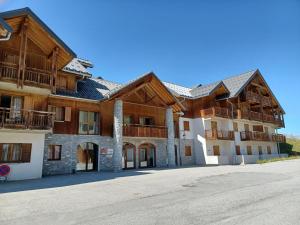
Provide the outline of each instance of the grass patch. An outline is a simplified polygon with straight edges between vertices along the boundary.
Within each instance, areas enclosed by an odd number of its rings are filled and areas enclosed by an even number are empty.
[[[259,164],[269,163],[272,162],[283,161],[287,160],[300,159],[300,156],[291,156],[287,157],[273,158],[269,159],[259,160],[256,162]]]

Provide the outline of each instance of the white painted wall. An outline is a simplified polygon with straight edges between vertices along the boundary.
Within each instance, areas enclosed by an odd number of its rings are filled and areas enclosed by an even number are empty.
[[[233,130],[233,121],[230,119],[221,118],[217,117],[211,118],[195,118],[195,119],[180,117],[179,121],[180,137],[182,139],[194,139],[194,145],[195,161],[197,165],[210,164],[234,164],[236,159],[235,158],[235,145],[240,145],[241,150],[241,154],[245,154],[245,163],[254,163],[259,157],[258,146],[261,146],[263,151],[264,157],[278,157],[277,146],[276,142],[248,141],[240,141],[240,132],[244,130],[244,123],[249,124],[250,131],[253,131],[253,125],[264,125],[262,126],[267,127],[271,138],[272,133],[275,133],[275,126],[272,124],[265,123],[247,120],[233,120],[238,123],[238,132],[235,132],[235,141],[211,140],[205,140],[205,130],[211,130],[211,121],[216,121],[218,124],[218,130]],[[221,156],[213,156],[213,145],[219,145]],[[190,121],[190,131],[184,131],[183,126],[184,121]],[[252,146],[252,156],[247,156],[247,145]],[[271,147],[272,154],[270,155],[267,154],[267,146]],[[237,157],[239,162],[240,157]]]
[[[41,178],[42,174],[42,168],[44,151],[44,147],[45,133],[29,133],[28,131],[24,132],[8,131],[0,130],[0,143],[31,143],[32,145],[31,154],[31,158],[30,163],[3,163],[10,166],[11,170],[7,180],[17,180],[30,179]]]

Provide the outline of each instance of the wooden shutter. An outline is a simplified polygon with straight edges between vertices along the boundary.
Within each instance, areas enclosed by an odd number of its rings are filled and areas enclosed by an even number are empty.
[[[190,131],[190,126],[189,121],[184,121],[184,131]]]
[[[236,145],[236,155],[241,155],[240,146],[238,145]]]
[[[24,162],[30,162],[31,158],[31,152],[32,144],[22,144],[22,152],[21,161]]]
[[[220,150],[219,145],[215,145],[214,147],[213,145],[213,152],[215,156],[220,156]]]
[[[191,146],[185,146],[185,156],[191,156],[192,155],[192,151]]]
[[[65,107],[65,121],[71,121],[71,110],[72,112],[71,108],[72,107]]]

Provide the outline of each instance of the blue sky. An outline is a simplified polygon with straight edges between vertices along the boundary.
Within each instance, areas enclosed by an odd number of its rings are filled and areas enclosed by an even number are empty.
[[[281,131],[290,134],[300,135],[300,90],[300,0],[263,0],[256,0],[202,0],[99,0],[90,1],[58,0],[38,0],[24,1],[0,0],[0,11],[4,11],[28,6],[59,36],[76,52],[79,57],[90,59],[95,65],[92,71],[96,76],[101,76],[106,79],[121,82],[125,82],[149,71],[153,71],[163,80],[168,81],[190,87],[200,83],[204,84],[257,68],[258,67],[287,113],[285,119],[287,128]]]

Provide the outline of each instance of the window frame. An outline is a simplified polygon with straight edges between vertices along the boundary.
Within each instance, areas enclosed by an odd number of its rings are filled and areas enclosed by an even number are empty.
[[[61,160],[62,150],[62,145],[55,144],[51,144],[49,145],[48,146],[48,154],[47,161],[59,161]],[[55,158],[55,149],[56,151],[55,147],[58,146],[59,146],[59,157],[57,158]],[[51,150],[51,154],[52,158],[49,158],[49,150]]]
[[[183,124],[184,131],[190,131],[190,121],[186,120],[185,121],[184,119]]]
[[[54,121],[55,122],[64,122],[65,120],[65,107],[61,106],[53,106],[53,111],[55,112]],[[62,109],[62,112],[61,117],[63,118],[59,118],[62,120],[57,119],[57,109],[60,108]]]
[[[192,146],[188,145],[185,145],[185,157],[191,157],[192,155]]]
[[[241,155],[241,150],[240,145],[236,145],[235,147],[235,151],[236,155]],[[240,154],[237,154],[238,153]]]
[[[78,123],[78,134],[83,135],[99,135],[100,133],[100,123],[99,125],[100,118],[100,114],[99,112],[87,111],[79,110]],[[86,113],[86,117],[87,121],[80,121],[81,117],[80,116],[81,111],[82,113]],[[82,125],[86,125],[87,127],[86,133],[81,132],[81,127]],[[94,130],[91,134],[90,130],[91,129],[89,129],[92,124],[93,121]],[[93,116],[94,120],[89,120],[91,114],[89,113],[93,113]],[[96,120],[95,118],[96,115]],[[83,117],[84,119],[84,116]],[[82,130],[83,132],[83,129]]]
[[[32,143],[0,143],[0,163],[30,163],[31,161]],[[17,160],[12,160],[12,159],[15,154],[15,150],[14,146],[20,146],[19,151],[19,155]],[[3,156],[4,150],[3,152],[4,146],[4,145],[8,145],[7,158],[6,160],[3,160]],[[29,149],[26,149],[25,145],[28,146],[30,146],[29,153],[29,154],[28,158],[24,159],[25,153],[28,153],[28,152],[24,151]]]

